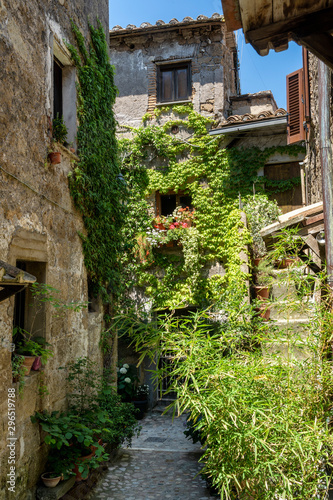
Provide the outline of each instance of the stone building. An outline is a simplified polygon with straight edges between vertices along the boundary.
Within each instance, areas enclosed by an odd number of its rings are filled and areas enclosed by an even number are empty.
[[[129,25],[125,28],[116,25],[110,32],[110,59],[115,68],[116,76],[115,81],[119,90],[114,109],[119,126],[118,136],[128,138],[132,135],[129,127],[163,126],[168,120],[181,121],[185,116],[172,109],[174,105],[191,104],[194,111],[212,120],[215,124],[209,132],[214,140],[216,135],[222,135],[221,148],[249,148],[256,146],[262,149],[287,145],[287,120],[286,111],[278,108],[270,90],[246,95],[240,93],[237,48],[234,35],[227,32],[223,17],[214,13],[210,18],[199,16],[196,20],[186,17],[180,22],[173,18],[168,24],[158,20],[154,26],[143,22],[140,27]],[[171,214],[177,206],[191,206],[191,198],[186,185],[183,190],[153,191],[147,198],[152,216],[165,217]],[[264,169],[258,170],[258,175],[283,180],[293,177],[299,178],[299,162],[305,156],[293,157],[287,153],[271,155]],[[301,186],[282,194],[279,201],[284,211],[302,206]],[[211,259],[201,270],[201,275],[211,279],[218,279],[226,274],[225,262]],[[167,163],[150,149],[144,164],[147,169],[163,171]],[[136,365],[137,354],[120,339],[119,346],[119,359]],[[171,128],[171,135],[183,142],[189,141],[192,131],[180,124]],[[176,258],[184,252],[178,245],[168,248],[164,246],[157,251],[169,258]],[[147,304],[146,311],[152,306],[149,299],[137,291],[135,297],[137,304]],[[195,305],[184,304],[178,310],[176,314],[183,315],[195,309]],[[163,271],[153,267],[150,272],[163,279]],[[156,397],[161,396],[168,387],[164,386]],[[146,382],[150,383],[149,376],[141,372]],[[168,364],[171,360],[165,359],[163,363]],[[204,186],[205,180],[197,181]]]
[[[87,278],[83,257],[82,244],[78,232],[85,233],[81,217],[75,209],[68,187],[68,175],[75,160],[76,108],[75,68],[72,64],[66,42],[75,43],[70,20],[74,22],[85,36],[89,37],[88,20],[94,25],[98,17],[108,33],[108,0],[49,0],[22,2],[18,0],[3,0],[0,5],[0,43],[1,57],[0,136],[1,140],[0,165],[0,260],[24,271],[25,275],[36,277],[38,282],[45,283],[61,291],[59,298],[65,302],[87,302]],[[37,410],[62,410],[66,403],[65,374],[57,369],[80,356],[87,356],[101,364],[98,342],[102,320],[101,312],[89,313],[86,307],[79,312],[68,311],[61,319],[56,319],[51,308],[46,305],[39,318],[38,334],[51,344],[55,356],[46,363],[43,376],[37,370],[26,377],[23,395],[18,397],[18,384],[12,383],[11,352],[7,347],[12,341],[12,333],[14,324],[29,329],[31,292],[27,290],[0,303],[0,326],[2,342],[0,353],[1,377],[1,401],[2,430],[0,434],[0,499],[34,499],[34,488],[45,463],[46,451],[38,425],[30,423],[30,417]],[[47,158],[50,145],[50,124],[57,113],[63,114],[68,131],[68,143],[75,148],[71,150],[61,146],[61,163],[53,166]],[[15,463],[15,493],[8,491],[9,456],[7,410],[7,392],[9,388],[16,388]]]
[[[227,34],[223,18],[218,13],[209,18],[201,15],[195,20],[187,16],[180,22],[173,18],[168,24],[160,20],[154,25],[145,22],[139,27],[130,24],[125,28],[116,25],[110,32],[110,58],[116,69],[115,82],[119,89],[119,95],[116,102],[115,113],[120,124],[139,126],[145,113],[153,112],[155,108],[172,103],[185,103],[192,102],[194,110],[210,117],[221,116],[228,116],[230,106],[228,99],[239,92],[239,84],[237,50],[234,35]]]
[[[262,150],[279,147],[282,151],[274,151],[267,159],[265,165],[258,170],[258,176],[274,181],[283,181],[301,179],[301,183],[296,183],[293,187],[285,191],[275,193],[271,197],[276,199],[283,213],[300,208],[305,205],[305,186],[304,179],[301,175],[301,166],[304,160],[305,150],[296,155],[288,153],[288,116],[286,110],[278,107],[271,91],[262,91],[251,94],[243,94],[230,97],[232,115],[218,122],[217,127],[210,131],[210,136],[223,135],[224,139],[223,146],[227,148],[248,148],[257,147]]]

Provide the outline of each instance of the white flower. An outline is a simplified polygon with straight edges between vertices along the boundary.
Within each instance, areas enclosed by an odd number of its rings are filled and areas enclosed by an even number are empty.
[[[127,373],[127,369],[123,367],[119,370],[121,374],[126,374]]]
[[[124,366],[123,367],[126,369],[130,368],[128,367],[130,366],[126,363],[122,365]]]
[[[125,383],[131,383],[131,379],[128,377],[127,376],[124,380]]]

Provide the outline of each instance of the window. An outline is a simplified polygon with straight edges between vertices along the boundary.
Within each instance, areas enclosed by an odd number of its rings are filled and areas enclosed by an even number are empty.
[[[67,138],[67,142],[72,143],[75,148],[77,126],[76,119],[76,79],[75,68],[72,63],[70,54],[65,46],[54,38],[53,41],[53,50],[52,83],[52,106],[51,110],[53,118],[62,116],[68,131]]]
[[[14,296],[14,308],[13,327],[18,327],[27,331],[33,335],[44,337],[46,325],[45,312],[45,305],[39,306],[35,304],[31,291],[28,286]],[[46,263],[44,262],[25,261],[17,260],[16,265],[18,268],[35,276],[38,283],[45,283],[46,275]],[[22,340],[21,334],[15,339],[17,343]]]
[[[172,214],[176,207],[180,206],[183,208],[190,207],[188,208],[192,209],[192,201],[191,196],[187,195],[182,192],[177,193],[171,192],[167,194],[161,194],[157,192],[156,195],[156,214],[159,215],[167,216]]]
[[[53,104],[53,117],[63,117],[63,85],[62,87],[63,71],[62,72],[63,65],[54,57],[53,70],[53,97],[54,95]]]
[[[301,185],[296,185],[292,188],[281,192],[271,194],[268,186],[265,187],[270,199],[275,199],[283,213],[285,213],[302,207],[302,192]],[[264,168],[264,177],[274,181],[295,179],[300,177],[300,167],[299,162],[288,162],[290,163],[272,164],[266,165]]]
[[[191,95],[191,81],[190,62],[181,63],[170,65],[158,65],[158,102],[168,102],[189,100]]]

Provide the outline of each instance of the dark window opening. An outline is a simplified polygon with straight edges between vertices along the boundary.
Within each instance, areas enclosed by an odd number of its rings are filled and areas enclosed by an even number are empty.
[[[187,208],[191,209],[193,208],[192,204],[192,200],[191,196],[190,196],[182,195],[184,196],[180,196],[180,201],[179,205],[183,208]]]
[[[168,216],[172,215],[173,211],[178,207],[193,209],[192,200],[191,196],[186,195],[182,192],[178,193],[171,192],[167,194],[163,195],[157,192],[156,195],[156,215]]]
[[[175,65],[165,65],[158,66],[158,102],[168,102],[184,100],[188,100],[191,95],[191,83],[190,62],[186,63],[182,63]]]
[[[97,296],[95,287],[94,287],[92,282],[88,277],[88,312],[91,313],[98,312],[100,311],[99,304],[98,296]]]
[[[172,214],[176,207],[176,195],[161,195],[161,215],[167,216],[171,214]]]
[[[45,329],[46,325],[45,312],[45,304],[36,304],[35,302],[30,288],[28,287],[15,295],[14,305],[13,328],[17,327],[26,331],[33,336],[45,337]],[[46,275],[46,263],[42,262],[20,261],[18,259],[15,266],[37,277],[37,283],[45,283]],[[23,340],[22,334],[17,333],[15,340],[16,344]]]
[[[62,81],[63,77],[63,69],[62,71],[63,66],[61,64],[58,60],[54,58],[53,75],[53,117],[61,117],[63,114],[63,85]]]

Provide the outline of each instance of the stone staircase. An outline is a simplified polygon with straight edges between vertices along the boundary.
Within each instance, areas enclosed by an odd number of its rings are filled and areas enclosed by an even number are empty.
[[[306,273],[310,272],[306,266],[301,266],[292,270],[289,268],[276,270],[276,276],[271,291],[271,297],[269,328],[270,333],[265,346],[265,351],[271,354],[280,354],[285,357],[292,355],[299,360],[303,360],[309,357],[310,352],[306,345],[310,323],[314,313],[315,304],[318,299],[318,292],[315,285],[311,294],[305,297],[301,297],[296,287],[294,276],[306,277]]]

